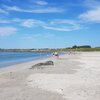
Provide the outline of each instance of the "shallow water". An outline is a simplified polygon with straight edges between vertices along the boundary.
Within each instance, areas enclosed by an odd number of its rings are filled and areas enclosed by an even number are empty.
[[[46,53],[36,52],[0,52],[0,68],[8,66],[15,64],[24,62],[38,59],[51,56],[51,53],[45,52]]]

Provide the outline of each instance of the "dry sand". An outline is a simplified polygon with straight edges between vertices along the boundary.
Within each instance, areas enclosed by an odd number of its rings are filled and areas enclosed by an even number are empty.
[[[7,68],[0,69],[0,100],[100,100],[100,52],[76,52],[78,53],[67,55],[69,54],[66,54],[60,57],[60,59],[52,58],[53,57],[50,58],[24,63],[11,66]],[[49,60],[53,60],[54,62],[54,66],[46,66],[38,67],[34,69],[30,69],[32,65],[33,65],[40,62],[48,61]]]

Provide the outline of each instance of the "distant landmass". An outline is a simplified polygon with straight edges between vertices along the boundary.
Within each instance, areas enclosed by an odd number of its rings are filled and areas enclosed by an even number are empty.
[[[46,48],[34,49],[36,48],[32,49],[6,49],[0,48],[0,52],[48,52],[61,51],[100,51],[100,47],[93,47],[89,45],[84,45],[80,46],[74,45],[75,46],[64,48],[55,48],[57,49],[53,48],[52,49],[50,48]]]

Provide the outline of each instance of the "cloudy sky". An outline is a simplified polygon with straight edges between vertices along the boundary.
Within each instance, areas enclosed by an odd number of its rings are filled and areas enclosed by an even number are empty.
[[[49,48],[60,48],[67,47],[75,45],[84,45],[89,44],[87,45],[92,45],[93,47],[100,46],[100,0],[0,0],[0,48]]]

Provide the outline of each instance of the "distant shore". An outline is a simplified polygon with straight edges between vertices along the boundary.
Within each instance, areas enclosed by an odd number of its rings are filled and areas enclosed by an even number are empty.
[[[31,49],[33,48],[29,49],[6,49],[0,48],[0,52],[52,52],[59,51],[57,52],[71,51],[85,52],[89,52],[92,51],[90,52],[95,51],[100,51],[100,47],[93,47],[89,45],[85,45],[79,46],[75,45],[71,47],[61,48],[40,48],[36,49],[36,48]]]

